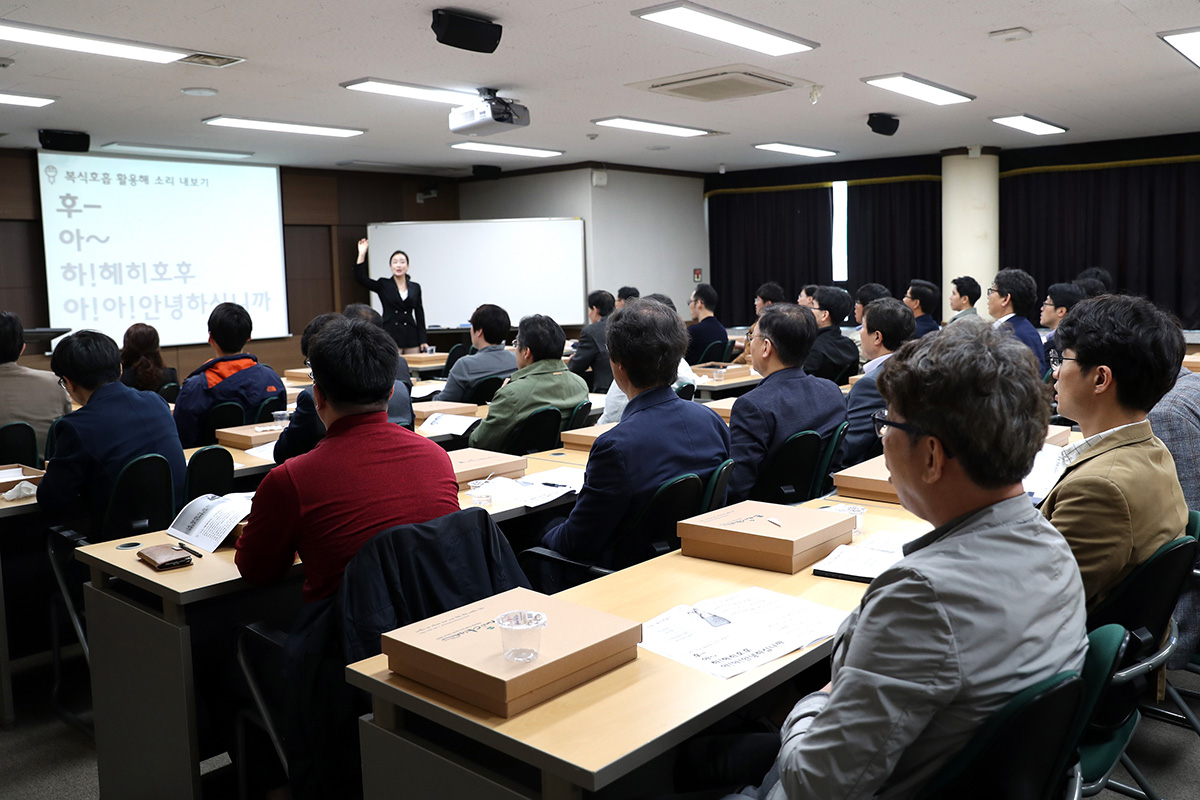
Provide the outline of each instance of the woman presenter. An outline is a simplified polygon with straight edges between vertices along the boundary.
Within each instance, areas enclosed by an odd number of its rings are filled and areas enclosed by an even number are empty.
[[[379,294],[383,310],[383,328],[392,336],[403,354],[423,353],[427,346],[426,326],[420,285],[408,279],[409,262],[407,254],[398,250],[391,255],[389,263],[392,274],[390,278],[371,279],[368,275],[367,264],[368,240],[364,238],[358,241],[358,256],[354,268],[355,279],[361,285]]]

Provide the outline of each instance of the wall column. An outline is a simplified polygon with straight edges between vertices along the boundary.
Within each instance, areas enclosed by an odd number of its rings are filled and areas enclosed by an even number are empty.
[[[979,283],[984,294],[976,305],[980,314],[987,319],[986,292],[999,269],[999,147],[964,147],[942,151],[942,263],[943,320],[948,320],[953,313],[949,307],[949,296],[953,278],[965,275],[973,276]]]

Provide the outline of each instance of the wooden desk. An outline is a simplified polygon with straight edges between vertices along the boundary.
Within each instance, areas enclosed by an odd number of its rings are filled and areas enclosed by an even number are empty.
[[[567,466],[586,467],[590,451],[562,448],[553,450],[537,452],[529,455],[527,459],[533,461],[550,462],[552,466]]]
[[[700,383],[696,383],[696,398],[702,400],[709,400],[743,394],[755,386],[762,380],[762,376],[752,373],[750,377],[738,379]]]
[[[407,788],[417,797],[447,786],[456,797],[515,799],[527,797],[465,754],[436,749],[404,727],[404,715],[413,714],[436,722],[540,770],[543,800],[581,797],[583,790],[599,790],[812,665],[830,652],[831,639],[724,681],[641,648],[637,659],[509,719],[497,717],[466,703],[391,673],[383,655],[347,667],[348,682],[373,694],[374,716],[359,720],[366,799],[377,800],[395,795],[397,775],[404,775]],[[813,577],[810,569],[791,575],[687,557],[675,552],[561,593],[574,602],[644,622],[674,607],[757,585],[849,611],[859,602],[866,585]],[[898,508],[871,507],[863,524],[868,531],[929,526]]]

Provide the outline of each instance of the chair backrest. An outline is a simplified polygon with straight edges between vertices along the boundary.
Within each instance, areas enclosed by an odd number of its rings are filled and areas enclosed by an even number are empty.
[[[696,363],[704,363],[720,361],[723,355],[726,344],[720,341],[713,341],[702,352]]]
[[[277,411],[285,411],[287,407],[286,395],[277,395],[266,399],[259,405],[253,420],[253,424],[260,424],[271,422],[273,418],[273,413]]]
[[[230,401],[213,405],[204,416],[200,445],[216,444],[215,431],[222,428],[233,427],[247,424],[245,411],[241,405],[235,402]]]
[[[450,371],[454,364],[461,358],[468,354],[467,347],[464,343],[456,343],[450,349],[447,354],[447,358],[442,373],[443,378],[448,377]]]
[[[583,401],[576,406],[570,417],[565,430],[573,430],[584,427],[591,412],[592,404],[590,401]]]
[[[846,435],[849,423],[844,421],[835,430],[823,452],[814,476],[810,497],[817,497],[825,493],[826,487],[833,461]]]
[[[547,406],[533,412],[515,426],[502,449],[506,453],[523,456],[532,453],[558,448],[562,424],[562,413],[558,408]]]
[[[822,454],[821,439],[818,433],[812,430],[799,432],[789,437],[759,476],[751,492],[750,499],[786,504],[809,500]]]
[[[694,399],[696,388],[695,384],[685,384],[675,389],[676,394],[682,399],[686,401],[690,401]]]
[[[1068,761],[1073,756],[1076,744],[1068,741],[1082,703],[1084,692],[1083,680],[1076,672],[1063,672],[1042,681],[1019,693],[988,719],[967,744],[917,795],[918,800],[959,800],[964,797],[974,800],[1046,800],[1061,796],[1066,781]]]
[[[713,473],[707,482],[699,513],[704,513],[725,506],[727,486],[735,464],[734,459],[726,459]]]
[[[180,384],[173,382],[168,382],[159,387],[158,392],[168,403],[175,403],[180,391]]]
[[[106,510],[101,530],[90,537],[93,542],[105,541],[168,528],[175,517],[174,481],[166,458],[158,454],[147,454],[130,461],[119,473]]]
[[[847,384],[851,375],[857,374],[859,367],[857,360],[855,360],[841,368],[832,379],[834,383],[840,386]]]
[[[20,464],[35,468],[39,466],[36,432],[30,424],[25,422],[13,422],[0,426],[0,464]]]
[[[1189,510],[1188,515],[1188,519],[1185,530],[1185,535],[1189,536],[1195,539],[1200,539],[1200,511],[1193,510]]]
[[[704,491],[704,484],[696,473],[688,473],[663,483],[647,503],[625,527],[614,535],[612,567],[620,569],[679,548],[680,543],[676,530],[676,522],[699,513]]]
[[[505,380],[505,376],[493,375],[481,379],[474,384],[470,391],[467,402],[477,405],[483,405],[489,403]]]
[[[1089,724],[1105,731],[1120,726],[1137,707],[1128,703],[1114,713],[1111,703],[1106,703],[1102,711],[1099,704],[1110,692],[1110,686],[1114,673],[1126,662],[1131,638],[1127,630],[1118,624],[1108,624],[1088,632],[1088,650],[1083,668],[1084,698],[1073,739],[1078,742]]]
[[[731,362],[736,341],[731,339],[726,344],[722,352],[721,361],[725,363]]]
[[[180,505],[184,505],[199,496],[209,494],[222,496],[232,491],[233,484],[234,462],[231,454],[223,447],[213,445],[199,448],[187,462],[185,482],[185,495]]]

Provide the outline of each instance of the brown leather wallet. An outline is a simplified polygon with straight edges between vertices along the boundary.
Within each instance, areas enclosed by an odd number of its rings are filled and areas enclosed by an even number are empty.
[[[191,555],[178,549],[172,545],[163,544],[144,548],[137,552],[138,558],[149,564],[157,570],[161,571],[191,565],[193,560]]]

